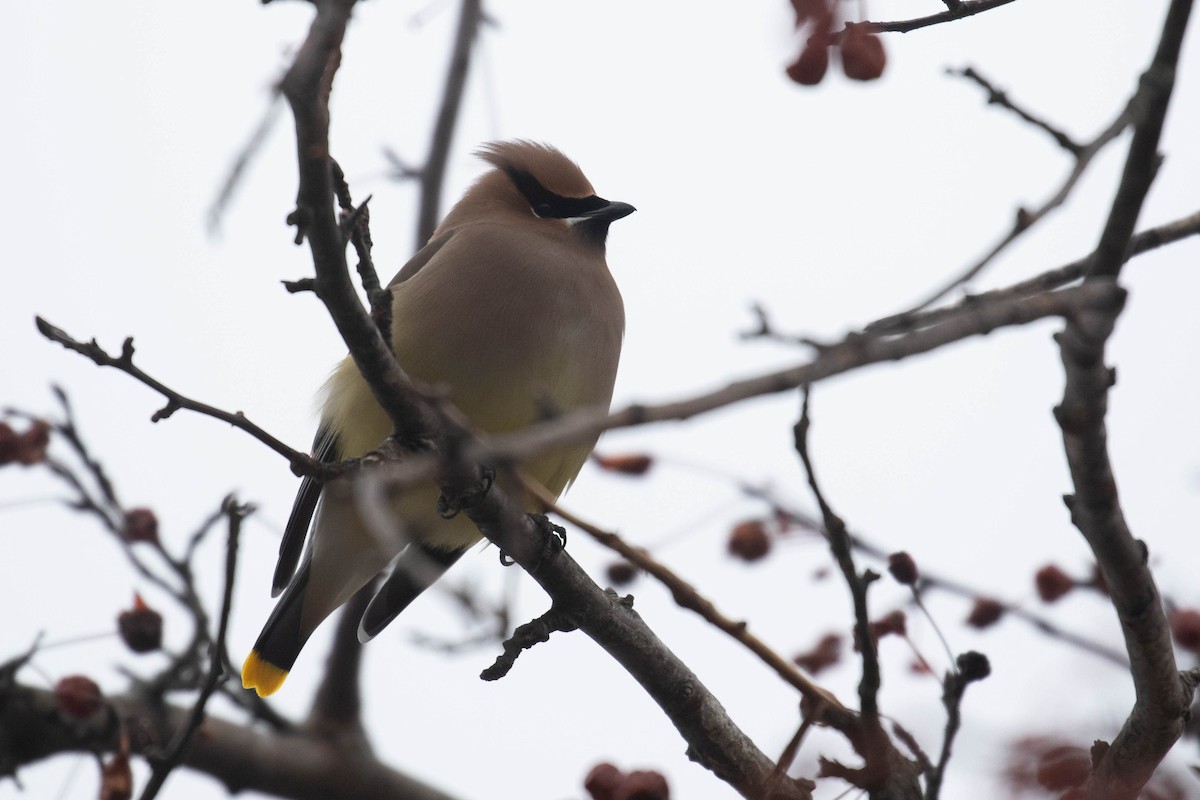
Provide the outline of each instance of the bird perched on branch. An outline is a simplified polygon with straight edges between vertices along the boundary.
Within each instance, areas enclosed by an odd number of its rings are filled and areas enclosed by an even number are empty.
[[[635,211],[631,205],[600,199],[579,167],[554,148],[523,140],[486,144],[478,154],[492,166],[452,208],[428,242],[391,281],[393,353],[407,374],[422,385],[448,387],[450,399],[476,427],[490,435],[514,431],[536,422],[548,408],[563,411],[610,404],[623,334],[623,303],[605,261],[605,243],[610,223]],[[318,624],[396,559],[391,572],[363,615],[358,638],[370,640],[481,537],[466,517],[442,518],[436,511],[438,488],[432,483],[389,498],[374,497],[364,481],[334,480],[325,485],[306,477],[298,493],[282,540],[272,594],[283,593],[243,666],[243,685],[266,697],[279,689],[303,646]],[[349,356],[336,367],[324,388],[322,415],[313,453],[322,462],[360,456],[379,446],[392,432],[392,425]],[[576,476],[594,445],[593,440],[554,450],[521,465],[523,472],[558,496]],[[303,546],[312,521],[309,547]]]

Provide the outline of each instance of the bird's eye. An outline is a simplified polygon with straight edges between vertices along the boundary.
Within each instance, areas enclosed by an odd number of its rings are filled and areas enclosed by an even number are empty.
[[[536,215],[543,218],[549,216],[552,211],[550,204],[546,203],[539,203],[533,207],[533,210]]]

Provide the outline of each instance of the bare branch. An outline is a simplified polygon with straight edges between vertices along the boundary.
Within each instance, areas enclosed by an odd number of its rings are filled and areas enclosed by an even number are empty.
[[[228,519],[224,591],[216,636],[212,641],[208,674],[199,696],[188,715],[186,723],[179,727],[163,757],[147,756],[152,765],[152,773],[141,795],[141,800],[153,800],[158,794],[170,773],[182,762],[197,732],[205,720],[207,703],[225,677],[224,665],[227,661],[226,641],[236,569],[241,521],[253,511],[253,507],[238,504],[232,495],[224,500],[222,510]]]
[[[1090,255],[1012,286],[965,297],[956,304],[923,312],[915,309],[872,322],[863,329],[867,333],[892,334],[913,330],[940,322],[965,310],[980,302],[986,302],[1004,297],[1026,297],[1064,286],[1083,278],[1092,259]],[[1200,234],[1200,210],[1190,215],[1137,234],[1131,241],[1127,259],[1179,240]]]
[[[979,653],[971,651],[958,656],[956,660],[956,670],[947,673],[943,680],[943,704],[947,711],[947,719],[939,761],[929,772],[925,800],[938,800],[942,783],[952,750],[953,743],[961,724],[961,705],[967,686],[988,676],[991,669],[987,658]]]
[[[1014,242],[1065,202],[1098,153],[1118,137],[1133,120],[1134,97],[1126,105],[1113,121],[1092,140],[1073,151],[1075,160],[1071,170],[1057,190],[1039,206],[1033,209],[1020,208],[1015,215],[1010,230],[995,243],[988,251],[965,270],[903,314],[918,311],[940,300],[955,289],[978,276],[994,259]]]
[[[1133,102],[1134,132],[1121,180],[1089,271],[1090,275],[1116,278],[1128,256],[1128,249],[1144,199],[1157,172],[1162,159],[1157,150],[1167,109],[1174,86],[1177,64],[1192,5],[1191,0],[1174,0],[1170,5],[1158,46],[1151,65],[1143,75]]]
[[[417,244],[422,245],[430,239],[441,217],[440,203],[447,162],[469,72],[473,47],[482,19],[482,0],[462,0],[461,9],[455,39],[438,114],[431,138],[430,149],[423,167],[418,171],[421,187],[421,196],[417,226]]]
[[[825,535],[834,558],[850,590],[854,612],[855,628],[863,664],[862,678],[859,685],[860,709],[866,719],[878,718],[877,696],[881,681],[876,645],[871,630],[871,622],[867,605],[867,592],[870,584],[879,578],[879,574],[869,569],[859,574],[853,560],[851,542],[844,523],[828,504],[818,484],[808,448],[808,431],[810,426],[809,405],[809,390],[805,385],[801,417],[794,427],[794,447],[802,462],[809,485],[821,511]]]
[[[875,32],[892,32],[905,33],[931,26],[961,19],[992,10],[1012,2],[1014,0],[980,0],[972,1],[948,0],[946,4],[950,6],[947,11],[923,17],[900,21],[884,22],[867,22],[868,30]]]
[[[377,401],[388,414],[397,436],[410,448],[424,448],[436,424],[431,406],[420,398],[394,358],[381,332],[362,308],[349,277],[343,236],[334,207],[334,189],[328,137],[329,125],[328,99],[341,58],[341,44],[355,0],[325,0],[315,3],[317,13],[308,34],[280,86],[295,116],[299,178],[297,208],[290,218],[297,227],[297,242],[307,239],[312,254],[316,276],[311,287],[325,305]]]
[[[977,589],[922,567],[914,590],[936,589],[970,600],[985,598],[997,604],[1003,615],[1017,618],[1051,637],[1101,658],[1122,669],[1128,669],[1128,660],[1124,653],[1080,635],[1018,605],[988,596]],[[823,534],[823,527],[820,521],[784,503],[767,490],[741,483],[741,488],[747,495],[764,501],[769,505],[772,513],[786,519],[790,522],[819,534]],[[848,531],[853,549],[886,563],[892,551],[879,546],[858,533]]]
[[[548,510],[591,535],[596,540],[655,578],[667,588],[678,605],[696,613],[712,625],[733,638],[753,652],[781,678],[812,703],[815,710],[813,716],[820,720],[822,710],[826,708],[840,712],[847,711],[835,695],[812,681],[791,661],[780,655],[751,632],[746,622],[731,619],[720,612],[712,602],[700,594],[694,587],[652,556],[644,549],[630,545],[614,532],[607,531],[565,509],[536,481],[524,479],[524,487]]]
[[[756,397],[788,391],[872,364],[900,360],[1003,327],[1023,325],[1045,318],[1074,314],[1093,305],[1110,303],[1117,290],[1109,284],[1079,287],[1022,298],[998,298],[966,308],[934,326],[895,337],[885,338],[853,333],[823,349],[815,359],[793,367],[734,382],[716,390],[677,401],[654,405],[636,404],[614,412],[592,409],[573,412],[515,433],[497,437],[476,449],[468,449],[467,456],[491,462],[522,461],[550,449],[596,436],[605,431],[666,421],[683,420]],[[403,484],[428,477],[436,465],[422,457],[392,468],[393,478]]]
[[[1108,390],[1115,382],[1115,372],[1105,366],[1105,346],[1125,301],[1123,291],[1109,303],[1069,317],[1064,331],[1057,335],[1066,377],[1063,401],[1055,409],[1076,494],[1065,497],[1071,516],[1095,555],[1125,636],[1136,697],[1131,713],[1110,747],[1093,750],[1093,768],[1086,787],[1087,798],[1135,799],[1162,759],[1181,735],[1196,683],[1177,670],[1168,623],[1148,563],[1148,547],[1130,533],[1119,503],[1115,479],[1107,449],[1106,415]],[[1157,146],[1174,82],[1175,67],[1192,5],[1191,0],[1172,0],[1156,52],[1135,97],[1135,129],[1123,174],[1084,285],[1111,285],[1128,255],[1130,242],[1140,209],[1158,166]]]
[[[343,748],[322,739],[260,729],[208,716],[184,756],[183,765],[218,779],[230,792],[257,791],[292,800],[326,800],[332,797],[354,797],[363,800],[454,800],[453,797],[390,768],[355,748]],[[0,741],[3,745],[0,771],[10,773],[18,767],[65,752],[113,752],[118,748],[119,730],[127,730],[134,753],[156,753],[167,731],[179,730],[189,719],[190,709],[146,699],[140,692],[108,698],[104,708],[85,721],[69,717],[59,710],[52,692],[17,683],[10,674],[0,674]],[[6,736],[11,730],[23,733],[18,737]]]
[[[218,419],[246,432],[276,452],[287,458],[296,474],[307,474],[320,466],[311,457],[289,447],[250,421],[240,412],[231,413],[191,399],[169,388],[133,364],[134,347],[132,337],[125,339],[120,357],[110,356],[95,340],[85,343],[75,340],[63,331],[40,317],[36,317],[36,325],[43,336],[90,359],[99,366],[113,367],[133,377],[167,399],[167,405],[151,416],[154,422],[167,418],[177,410],[184,409]]]
[[[1023,120],[1051,136],[1058,145],[1076,157],[1080,156],[1084,148],[1058,127],[1024,109],[1013,102],[1004,91],[997,87],[971,66],[958,69],[948,69],[946,73],[966,78],[983,88],[988,94],[987,104],[997,104],[1014,113]]]
[[[356,593],[340,611],[325,670],[304,727],[326,738],[334,737],[347,746],[367,747],[367,736],[361,722],[361,677],[362,646],[358,639],[358,624],[376,588],[376,584],[372,581]]]
[[[266,140],[277,120],[282,107],[280,90],[277,86],[272,88],[267,106],[259,123],[239,153],[223,183],[217,197],[209,208],[207,215],[207,224],[210,236],[219,230],[221,218],[243,178],[246,171]]]

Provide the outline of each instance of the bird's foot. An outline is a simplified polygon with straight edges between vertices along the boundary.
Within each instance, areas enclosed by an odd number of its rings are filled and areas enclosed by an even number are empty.
[[[567,537],[566,529],[550,521],[546,514],[527,514],[542,540],[541,552],[534,567],[534,572],[549,558],[565,549]],[[517,562],[501,549],[500,556],[501,565],[510,566]]]
[[[463,491],[450,495],[443,491],[438,497],[436,510],[440,517],[447,520],[455,518],[463,509],[481,501],[494,485],[496,474],[495,467],[485,465],[480,468],[480,479],[475,485]]]

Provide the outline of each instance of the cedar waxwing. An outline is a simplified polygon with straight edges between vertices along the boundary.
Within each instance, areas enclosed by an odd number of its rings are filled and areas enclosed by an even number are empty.
[[[392,339],[398,364],[418,383],[448,387],[452,401],[483,432],[496,434],[517,430],[536,422],[548,409],[563,411],[610,404],[624,330],[623,302],[605,262],[605,242],[610,223],[635,211],[631,205],[599,198],[579,167],[554,148],[524,140],[486,144],[478,154],[492,166],[450,211],[432,237],[391,282],[393,309]],[[306,477],[298,493],[282,540],[272,593],[284,592],[243,666],[243,685],[264,697],[278,690],[315,627],[399,555],[389,576],[365,611],[358,632],[362,642],[372,638],[481,537],[465,515],[446,520],[436,513],[437,485],[409,489],[397,498],[370,497],[370,479],[332,481],[324,486]],[[321,462],[360,456],[380,445],[393,428],[349,356],[337,366],[324,387],[322,415],[313,453]],[[595,439],[545,454],[520,466],[557,497],[576,476],[594,445]],[[301,567],[296,569],[311,520],[313,533]],[[519,492],[501,475],[500,486]]]

